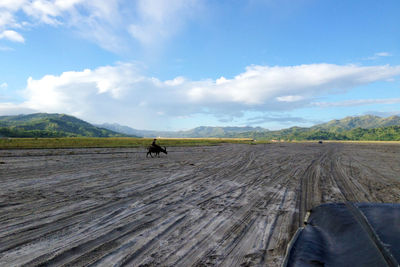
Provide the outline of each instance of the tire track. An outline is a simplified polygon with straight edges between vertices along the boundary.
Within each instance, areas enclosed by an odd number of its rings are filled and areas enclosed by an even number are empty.
[[[372,201],[388,199],[400,203],[400,197],[389,192],[400,192],[396,165],[400,160],[400,155],[393,153],[394,149],[381,148],[378,153],[384,160],[381,170],[374,169],[380,159],[375,156],[377,146],[329,143],[321,145],[309,143],[278,143],[266,145],[224,145],[217,147],[176,148],[166,157],[147,159],[140,149],[130,151],[106,149],[69,150],[59,151],[59,155],[38,156],[32,154],[47,154],[46,150],[34,152],[21,150],[4,159],[6,169],[0,171],[0,204],[0,265],[55,266],[143,265],[154,266],[196,265],[247,266],[278,266],[282,260],[286,245],[310,208],[326,201]]]
[[[297,227],[301,227],[303,224],[304,218],[306,214],[319,200],[315,200],[314,197],[317,194],[314,190],[314,184],[317,183],[320,178],[317,174],[316,169],[317,166],[322,165],[323,162],[329,159],[331,159],[332,151],[330,148],[326,151],[322,152],[322,155],[320,155],[315,159],[312,160],[305,170],[300,179],[300,185],[298,194],[298,198],[296,206],[297,206],[299,211],[298,216],[297,223]]]
[[[250,229],[249,225],[253,225],[254,223],[260,216],[255,212],[261,208],[265,209],[272,201],[279,198],[281,190],[277,190],[272,195],[260,196],[255,195],[249,202],[254,203],[251,207],[246,207],[244,211],[239,211],[231,216],[239,217],[239,219],[235,219],[235,223],[229,228],[225,232],[213,248],[212,248],[196,261],[193,265],[199,265],[207,263],[215,257],[216,251],[226,247],[223,252],[217,253],[228,259],[233,250],[243,238],[243,237]],[[280,172],[276,179],[263,181],[262,185],[271,187],[275,186],[279,186],[280,189],[286,187],[291,180],[283,179],[291,176],[290,173],[294,173],[298,170],[289,169],[285,172]],[[183,262],[179,261],[174,263],[173,265],[180,264],[184,265],[189,264],[193,256],[185,255],[186,261]],[[273,235],[274,229],[271,229],[269,235]],[[280,170],[280,168],[276,166],[275,170]],[[201,244],[196,244],[195,247],[201,246]],[[244,215],[238,215],[238,213],[244,213]],[[227,227],[223,225],[218,225],[221,227]],[[217,232],[218,228],[214,231]],[[286,196],[286,190],[284,194]],[[207,249],[205,248],[200,250]]]

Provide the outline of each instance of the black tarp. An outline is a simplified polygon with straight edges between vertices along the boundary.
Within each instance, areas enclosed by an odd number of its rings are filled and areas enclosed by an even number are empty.
[[[304,227],[298,230],[289,245],[283,266],[294,266],[298,267],[309,266],[338,266],[342,267],[347,266],[355,267],[360,266],[399,266],[400,258],[400,204],[372,203],[332,203],[321,205],[312,209],[306,222]]]

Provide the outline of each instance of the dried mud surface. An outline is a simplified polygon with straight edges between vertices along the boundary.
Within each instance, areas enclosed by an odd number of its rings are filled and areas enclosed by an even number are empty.
[[[350,201],[400,203],[400,146],[393,144],[350,144],[330,143],[286,144],[277,143],[264,145],[226,145],[211,147],[170,148],[169,154],[156,158],[146,158],[144,149],[76,149],[0,150],[0,266],[111,266],[279,266],[283,259],[287,244],[298,227],[302,225],[306,210],[321,203]]]

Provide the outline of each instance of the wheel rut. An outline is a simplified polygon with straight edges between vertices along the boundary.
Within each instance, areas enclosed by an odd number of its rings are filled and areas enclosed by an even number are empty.
[[[329,202],[359,201],[366,202],[400,202],[400,182],[398,178],[399,147],[371,145],[330,143],[278,143],[262,145],[237,145],[229,144],[212,147],[178,147],[170,150],[167,156],[150,159],[139,149],[120,149],[22,150],[6,151],[0,173],[0,266],[101,266],[105,265],[126,266],[280,266],[287,244],[298,227],[303,225],[304,215],[314,206]]]

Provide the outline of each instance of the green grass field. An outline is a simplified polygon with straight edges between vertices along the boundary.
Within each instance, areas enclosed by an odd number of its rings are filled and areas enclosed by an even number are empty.
[[[24,149],[57,148],[91,148],[114,147],[148,147],[152,142],[153,138],[140,138],[118,137],[103,138],[81,137],[68,137],[64,138],[0,138],[0,149]],[[260,140],[254,141],[248,138],[159,138],[157,143],[162,146],[170,147],[173,146],[202,146],[219,145],[224,143],[251,144],[276,143],[273,141]],[[375,143],[382,144],[395,144],[400,145],[400,141],[332,141],[324,140],[323,143],[348,143],[371,144]],[[318,141],[291,141],[297,143],[315,143]]]
[[[153,138],[129,138],[121,137],[101,138],[79,137],[73,137],[69,138],[0,138],[0,149],[17,149],[40,148],[89,148],[112,147],[144,147],[149,146],[152,142]],[[251,144],[255,143],[251,139],[241,138],[197,138],[170,138],[166,139],[158,139],[158,145],[169,147],[172,146],[201,146],[218,145],[224,143],[230,143]]]

